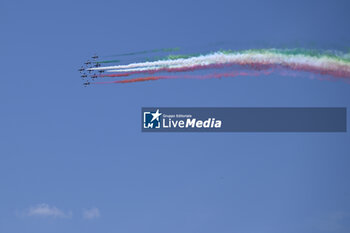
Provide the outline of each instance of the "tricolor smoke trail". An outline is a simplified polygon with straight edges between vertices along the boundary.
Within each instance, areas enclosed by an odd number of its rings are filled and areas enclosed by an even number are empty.
[[[126,83],[130,83],[161,80],[166,79],[207,79],[242,76],[266,76],[274,73],[282,76],[299,77],[310,77],[325,80],[336,80],[341,79],[350,83],[350,53],[345,53],[338,51],[310,50],[299,49],[259,49],[261,50],[223,51],[219,51],[206,54],[168,55],[153,61],[133,62],[133,63],[117,65],[107,65],[111,63],[120,62],[120,60],[110,60],[94,61],[94,63],[105,66],[88,68],[84,71],[97,71],[90,77],[114,77],[119,79],[115,81],[95,82],[90,84]],[[126,54],[120,54],[125,56],[129,55],[147,53],[160,50],[152,50]]]
[[[240,67],[255,69],[267,68],[271,69],[278,68],[283,68],[288,70],[309,72],[341,78],[350,78],[350,55],[337,52],[319,52],[303,50],[284,50],[270,49],[266,50],[249,50],[237,52],[227,51],[221,51],[209,54],[185,58],[162,60],[147,62],[132,63],[127,65],[109,66],[90,69],[92,70],[104,70],[108,72],[118,73],[110,76],[128,76],[132,74],[137,74],[146,73],[153,74],[159,72],[182,72],[216,68],[241,66]]]

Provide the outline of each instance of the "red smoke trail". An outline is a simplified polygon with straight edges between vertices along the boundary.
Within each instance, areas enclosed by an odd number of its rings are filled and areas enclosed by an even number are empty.
[[[107,82],[96,82],[92,84],[118,84],[133,83],[137,82],[154,81],[164,79],[205,79],[224,78],[228,77],[247,76],[253,76],[268,75],[272,73],[272,71],[267,71],[253,72],[249,71],[245,72],[241,71],[232,71],[234,72],[208,74],[206,75],[184,75],[164,76],[144,77],[137,78],[131,79],[119,80]]]
[[[164,79],[197,79],[201,80],[208,79],[214,79],[234,77],[239,77],[248,76],[255,77],[265,75],[269,75],[273,73],[277,73],[282,76],[294,77],[301,76],[305,77],[304,74],[297,72],[291,72],[286,70],[280,69],[273,70],[253,71],[235,71],[223,73],[215,73],[203,75],[170,75],[160,76],[142,77],[130,79],[120,80],[105,82],[95,82],[91,84],[123,84],[140,82],[153,81]],[[331,79],[326,77],[324,78],[320,77],[316,77],[312,75],[308,77],[312,79],[316,78],[320,80],[329,80]]]
[[[91,84],[108,84],[117,83],[121,84],[126,83],[132,83],[137,82],[152,81],[162,79],[163,79],[165,78],[161,76],[158,76],[154,77],[147,77],[137,78],[131,79],[121,80],[106,82],[95,82]]]
[[[337,65],[337,69],[317,68],[309,65],[303,64],[294,64],[296,65],[288,64],[282,64],[281,67],[283,67],[296,71],[304,71],[322,75],[329,75],[335,78],[350,78],[350,72],[347,71],[341,68],[344,68],[344,66]]]
[[[112,74],[103,74],[97,76],[99,77],[125,77],[130,75],[134,73],[128,72],[130,73],[126,73]]]

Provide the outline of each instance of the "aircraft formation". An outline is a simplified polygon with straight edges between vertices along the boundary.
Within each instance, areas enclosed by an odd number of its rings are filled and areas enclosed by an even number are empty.
[[[101,74],[102,72],[103,74],[104,70],[94,71],[90,68],[96,68],[101,66],[100,62],[95,61],[100,57],[95,54],[91,57],[92,59],[92,61],[88,60],[85,62],[84,63],[78,70],[80,73],[81,77],[84,81],[83,86],[85,86],[85,87],[91,84],[90,80],[91,81],[99,77],[97,73]]]

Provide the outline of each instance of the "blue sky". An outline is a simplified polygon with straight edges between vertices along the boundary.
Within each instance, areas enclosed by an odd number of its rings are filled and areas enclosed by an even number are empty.
[[[140,132],[140,112],[142,106],[185,107],[280,107],[350,107],[350,85],[342,82],[331,82],[274,75],[267,77],[249,77],[215,80],[166,80],[128,85],[105,85],[83,88],[77,69],[84,60],[94,54],[110,54],[166,47],[200,48],[221,42],[223,48],[242,49],[260,47],[308,47],[326,49],[349,49],[350,35],[348,28],[350,5],[348,1],[242,1],[64,1],[5,1],[0,2],[1,48],[0,62],[2,69],[0,88],[0,232],[12,233],[101,232],[163,233],[226,232],[254,233],[335,232],[350,232],[349,133],[279,133],[147,134]]]

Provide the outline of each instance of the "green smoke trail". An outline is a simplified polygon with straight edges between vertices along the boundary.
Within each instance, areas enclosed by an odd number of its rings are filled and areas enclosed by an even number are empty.
[[[104,63],[117,63],[121,61],[119,60],[106,60],[104,61],[96,61],[96,63],[101,63],[99,64]]]
[[[173,60],[181,58],[188,58],[193,56],[197,56],[194,54],[190,54],[188,55],[169,55],[165,57],[161,57],[161,56],[150,58],[146,58],[146,61],[161,60]],[[178,48],[166,48],[162,49],[159,49],[146,51],[142,51],[133,53],[127,53],[119,55],[119,56],[124,56],[139,54],[144,54],[150,52],[150,51],[157,52],[161,51],[162,52],[170,52],[177,51],[180,49]],[[105,64],[112,63],[118,63],[122,60],[105,60],[103,61],[96,61],[95,63]],[[118,56],[118,55],[114,55],[117,56]]]
[[[188,58],[200,56],[202,54],[173,54],[175,55],[159,56],[146,58],[145,61],[149,61],[164,60],[171,60],[182,59],[186,59]]]
[[[111,55],[106,57],[111,57],[124,56],[128,56],[139,55],[151,53],[162,52],[175,52],[180,50],[180,48],[164,48],[160,49],[146,50],[136,52],[124,53]]]

